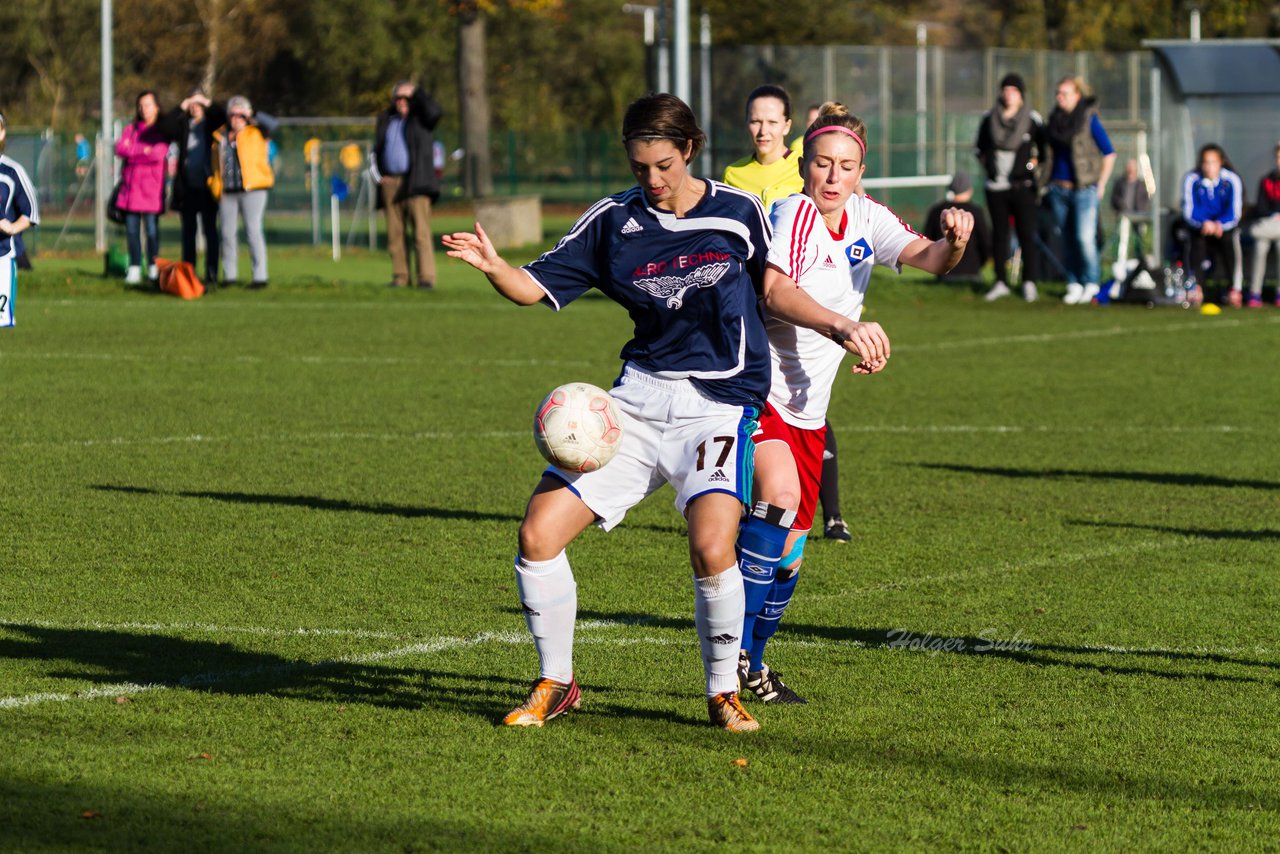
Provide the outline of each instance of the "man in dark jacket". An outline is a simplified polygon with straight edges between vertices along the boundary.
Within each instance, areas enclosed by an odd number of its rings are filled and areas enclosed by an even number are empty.
[[[932,240],[940,239],[943,235],[941,214],[945,208],[954,207],[970,212],[974,218],[974,228],[967,246],[960,260],[948,273],[938,276],[939,280],[949,282],[977,282],[982,280],[982,270],[986,262],[992,255],[992,239],[985,211],[973,203],[974,188],[968,173],[958,169],[954,174],[951,182],[947,189],[946,198],[931,207],[926,216],[923,232],[924,236]]]
[[[409,282],[408,243],[405,225],[406,219],[411,221],[417,255],[417,286],[429,290],[434,288],[436,273],[431,226],[431,205],[439,198],[440,185],[435,166],[433,131],[442,116],[442,108],[429,94],[408,81],[402,81],[393,86],[391,107],[377,116],[376,139],[370,171],[372,176],[379,184],[379,205],[386,210],[388,240],[393,268],[392,287],[406,287]]]
[[[1256,218],[1249,229],[1254,241],[1254,254],[1248,302],[1248,307],[1258,307],[1262,304],[1261,293],[1265,275],[1269,251],[1273,242],[1280,250],[1280,143],[1274,149],[1276,168],[1260,179],[1254,214]],[[1280,307],[1280,287],[1275,298],[1275,305]]]
[[[203,232],[205,244],[205,287],[212,288],[217,281],[219,249],[218,202],[213,196],[209,184],[213,166],[211,158],[213,132],[227,123],[226,108],[213,102],[197,87],[180,105],[161,118],[166,135],[177,142],[178,152],[177,172],[172,181],[171,208],[180,212],[182,229],[182,261],[195,265],[197,261],[197,229]]]

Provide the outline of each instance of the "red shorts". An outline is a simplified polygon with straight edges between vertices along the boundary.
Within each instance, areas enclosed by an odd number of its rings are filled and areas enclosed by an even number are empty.
[[[796,463],[800,484],[801,500],[793,530],[808,531],[812,526],[817,504],[822,471],[826,429],[825,425],[817,429],[798,428],[784,421],[771,404],[766,403],[753,439],[757,445],[767,441],[783,441],[789,446]]]

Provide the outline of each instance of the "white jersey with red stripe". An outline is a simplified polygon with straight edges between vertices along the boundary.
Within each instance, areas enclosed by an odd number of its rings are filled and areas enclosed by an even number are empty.
[[[788,276],[824,307],[856,320],[860,317],[873,265],[878,264],[900,271],[899,254],[920,236],[887,207],[864,195],[853,194],[846,203],[841,235],[828,230],[814,202],[806,195],[794,194],[776,204],[771,213],[774,235],[767,262]],[[820,333],[768,316],[767,326],[772,364],[770,401],[783,420],[799,428],[816,429],[823,426],[833,386],[845,349]]]

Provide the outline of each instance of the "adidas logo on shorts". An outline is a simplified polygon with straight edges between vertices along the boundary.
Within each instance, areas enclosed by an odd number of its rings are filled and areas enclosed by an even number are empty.
[[[639,232],[644,229],[637,223],[634,218],[629,218],[620,231],[620,233],[625,235]]]
[[[708,482],[729,482],[729,480],[722,470],[724,469],[717,469],[713,474],[708,477]]]

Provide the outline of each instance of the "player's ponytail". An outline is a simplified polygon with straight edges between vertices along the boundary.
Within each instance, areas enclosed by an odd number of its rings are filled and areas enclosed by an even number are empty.
[[[706,144],[706,136],[699,127],[691,109],[678,97],[665,93],[650,93],[631,103],[625,113],[623,123],[623,142],[668,140],[680,151],[690,150],[685,163],[695,158]]]
[[[804,156],[806,160],[811,158],[815,140],[825,132],[839,131],[851,136],[858,142],[865,163],[867,139],[867,131],[864,121],[850,113],[844,104],[829,100],[821,105],[818,116],[806,132],[804,147]]]

